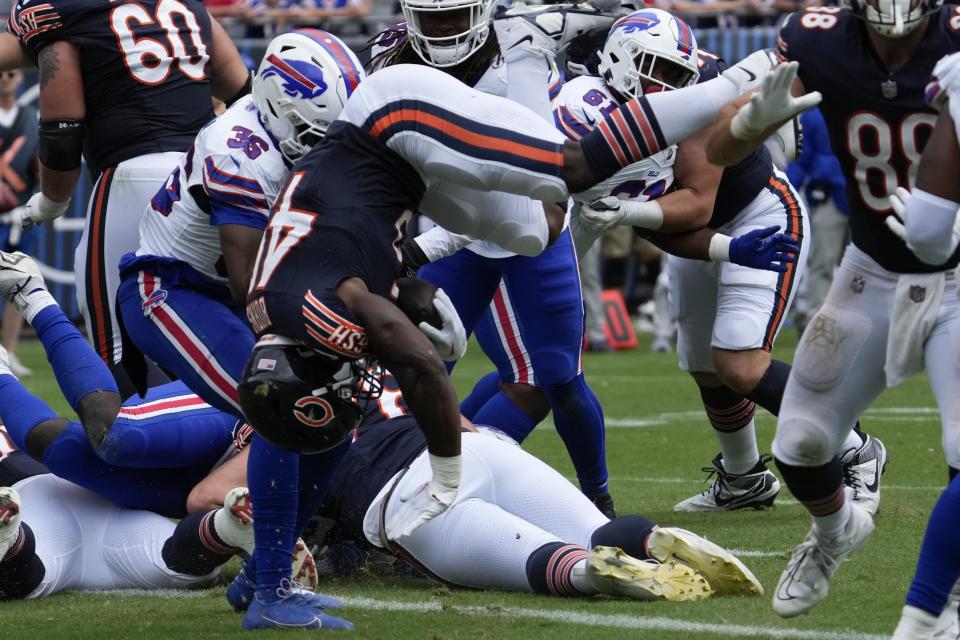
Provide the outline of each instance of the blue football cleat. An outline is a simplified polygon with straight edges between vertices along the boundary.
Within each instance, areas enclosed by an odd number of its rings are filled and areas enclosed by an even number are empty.
[[[308,629],[352,629],[353,625],[349,621],[325,614],[311,604],[309,600],[299,593],[294,592],[277,601],[269,603],[263,603],[259,599],[254,598],[243,620],[242,625],[245,630],[262,629],[287,629],[291,630]]]
[[[226,598],[236,612],[242,613],[248,610],[254,599],[255,586],[252,580],[246,575],[245,570],[241,568],[240,572],[226,590]],[[300,595],[314,608],[318,610],[329,609],[338,609],[343,606],[342,602],[330,596],[313,592],[308,589],[294,585],[289,593]]]

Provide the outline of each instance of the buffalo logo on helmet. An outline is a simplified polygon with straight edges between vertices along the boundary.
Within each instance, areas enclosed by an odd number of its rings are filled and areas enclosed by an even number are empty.
[[[285,93],[291,97],[311,100],[320,96],[327,90],[328,86],[324,80],[321,67],[306,61],[296,60],[285,60],[271,53],[266,59],[271,63],[262,73],[263,79],[275,76],[281,79]]]
[[[650,13],[638,12],[626,16],[616,21],[613,26],[612,30],[622,29],[626,33],[645,31],[656,26],[660,23],[660,19],[654,14]]]
[[[333,420],[334,416],[334,411],[330,403],[325,399],[314,396],[305,396],[295,402],[293,412],[296,419],[301,423],[309,427],[316,428],[325,426]]]

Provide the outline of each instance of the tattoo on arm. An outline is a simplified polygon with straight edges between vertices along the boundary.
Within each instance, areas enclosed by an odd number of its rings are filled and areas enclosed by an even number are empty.
[[[43,89],[49,80],[54,79],[56,73],[59,69],[59,56],[52,46],[48,46],[41,51],[39,55],[38,62],[40,81],[40,88]]]

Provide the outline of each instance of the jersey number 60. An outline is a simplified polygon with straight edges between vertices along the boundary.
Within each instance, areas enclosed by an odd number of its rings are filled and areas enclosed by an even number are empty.
[[[120,5],[113,9],[110,16],[111,26],[124,57],[125,64],[132,77],[143,84],[154,85],[165,82],[172,66],[176,64],[179,70],[191,80],[198,81],[205,79],[205,66],[209,58],[206,46],[201,37],[201,29],[196,15],[184,4],[178,0],[160,0],[152,15],[140,4],[131,2]],[[159,25],[160,29],[154,28],[149,30],[159,36],[161,28],[165,33],[167,44],[147,36],[136,37],[132,28]],[[190,54],[183,37],[188,37],[192,50]],[[178,26],[179,21],[185,28]]]

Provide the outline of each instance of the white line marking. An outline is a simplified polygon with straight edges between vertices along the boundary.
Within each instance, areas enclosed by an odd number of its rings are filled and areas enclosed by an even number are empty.
[[[544,610],[491,605],[486,607],[444,606],[439,602],[409,602],[383,601],[369,598],[336,596],[347,605],[373,610],[424,613],[435,613],[449,611],[461,614],[489,617],[518,618],[546,620],[552,622],[598,627],[609,627],[627,629],[658,630],[668,632],[705,633],[737,637],[755,637],[771,639],[823,640],[881,640],[886,637],[844,630],[838,631],[815,631],[786,627],[785,628],[691,622],[662,617],[601,614],[559,610]]]
[[[128,597],[148,597],[166,599],[194,599],[203,597],[211,593],[214,589],[205,588],[188,590],[186,589],[166,589],[168,588],[156,589],[130,588],[132,589],[116,589],[88,591],[86,592],[94,595]]]
[[[767,557],[788,558],[790,554],[788,550],[780,551],[748,550],[747,549],[730,549],[729,552],[734,555],[740,557],[769,558]]]
[[[688,478],[659,477],[622,476],[614,474],[609,479],[615,482],[626,482],[662,484],[701,485],[704,481]],[[919,492],[932,491],[941,491],[945,489],[947,485],[889,485],[881,482],[881,493],[883,490],[898,491],[915,491]],[[800,504],[794,500],[788,499],[778,499],[775,504],[791,505]]]

